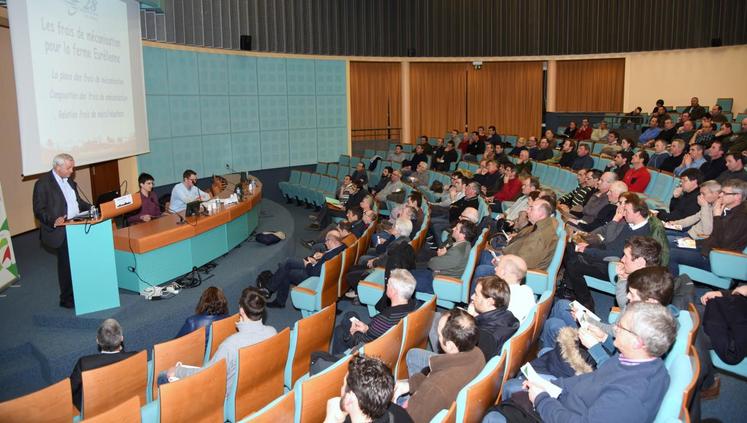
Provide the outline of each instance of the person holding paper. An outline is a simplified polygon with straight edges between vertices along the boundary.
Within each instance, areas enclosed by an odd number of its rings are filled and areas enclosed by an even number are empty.
[[[40,221],[40,239],[44,245],[56,251],[57,255],[57,262],[58,280],[60,292],[59,305],[64,308],[74,308],[74,301],[66,231],[63,225],[67,219],[72,219],[81,212],[90,209],[90,205],[81,199],[76,184],[72,178],[74,172],[75,162],[73,157],[68,154],[62,153],[55,156],[53,160],[53,169],[39,178],[34,185],[33,194],[33,206],[34,216]]]
[[[180,212],[186,210],[186,204],[198,200],[204,201],[209,199],[210,195],[199,188],[196,185],[198,178],[197,174],[194,170],[188,169],[183,172],[183,182],[175,185],[172,190],[169,209],[173,212]]]

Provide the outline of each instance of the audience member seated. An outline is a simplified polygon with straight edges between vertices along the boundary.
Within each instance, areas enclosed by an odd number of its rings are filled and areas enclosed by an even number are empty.
[[[658,117],[651,117],[649,124],[649,127],[644,130],[640,136],[638,142],[643,145],[647,144],[650,140],[655,140],[656,138],[662,130],[659,126]]]
[[[138,181],[140,189],[139,194],[141,198],[141,207],[137,213],[126,218],[129,225],[132,225],[144,222],[147,222],[154,218],[161,216],[161,210],[158,197],[153,190],[154,182],[154,177],[147,173],[141,173],[138,178]]]
[[[380,176],[379,182],[374,186],[370,188],[370,194],[375,195],[380,192],[388,185],[391,180],[391,176],[393,172],[393,167],[389,166],[384,167]]]
[[[531,192],[536,191],[540,188],[539,178],[525,175],[518,178],[521,180],[521,196],[517,198],[505,212],[497,214],[496,220],[506,222],[509,226],[513,226],[513,223],[507,223],[510,222],[514,222],[519,216],[522,211],[525,215],[528,207],[529,195]]]
[[[272,326],[264,325],[262,321],[265,311],[266,300],[257,288],[253,287],[243,289],[239,302],[239,310],[240,320],[236,325],[238,332],[225,339],[208,363],[202,368],[195,368],[191,366],[184,366],[180,363],[170,369],[163,374],[159,375],[159,384],[170,382],[175,378],[180,379],[185,378],[213,365],[221,360],[226,360],[227,376],[226,397],[233,392],[233,385],[238,372],[239,349],[256,344],[274,336],[277,332]]]
[[[531,288],[523,283],[527,270],[526,262],[521,257],[509,254],[501,256],[496,265],[481,265],[476,268],[472,283],[472,290],[473,292],[479,278],[495,275],[502,279],[508,284],[510,291],[510,301],[508,305],[508,310],[522,323],[536,303],[533,291]]]
[[[704,119],[699,129],[695,131],[690,140],[690,145],[695,144],[703,146],[704,148],[709,146],[715,136],[714,124],[711,122]]]
[[[682,162],[674,171],[675,176],[680,176],[685,170],[694,168],[698,169],[706,162],[706,158],[704,156],[704,149],[702,145],[692,144],[689,148],[689,152],[684,155]]]
[[[575,141],[571,139],[568,139],[563,142],[561,149],[561,155],[548,161],[554,163],[558,163],[562,167],[570,168],[574,163],[577,157],[576,150],[576,145]]]
[[[664,222],[675,221],[697,214],[699,209],[698,200],[700,193],[699,187],[703,180],[703,174],[697,169],[689,169],[680,174],[680,185],[673,190],[672,197],[669,204],[669,211],[663,210],[656,210],[657,217]]]
[[[722,141],[714,140],[708,150],[707,149],[708,161],[701,166],[700,169],[703,173],[704,179],[706,181],[717,179],[727,168],[725,159],[726,149]]]
[[[664,159],[662,164],[660,165],[659,170],[674,173],[675,169],[679,167],[682,163],[685,155],[684,153],[686,144],[685,141],[679,138],[675,138],[672,142],[670,146],[670,150],[671,156]]]
[[[607,142],[607,137],[609,133],[608,126],[606,121],[602,121],[598,124],[598,128],[593,129],[590,138],[592,141],[599,142]]]
[[[677,134],[676,134],[674,139],[679,138],[689,143],[692,137],[695,133],[695,123],[691,120],[683,122],[683,125],[677,130]]]
[[[600,152],[600,156],[606,158],[613,158],[618,152],[622,150],[622,146],[620,144],[620,139],[619,134],[615,131],[610,131],[606,139],[606,143]]]
[[[169,210],[174,213],[184,211],[186,208],[187,203],[198,200],[203,201],[210,199],[210,195],[197,187],[196,185],[198,178],[196,172],[190,169],[188,169],[183,172],[183,181],[174,185],[171,193]]]
[[[577,171],[584,169],[593,169],[594,165],[594,161],[590,154],[590,147],[586,144],[579,144],[576,154],[577,155],[570,166],[572,170]]]
[[[605,172],[609,171],[614,172],[619,180],[623,180],[627,172],[630,168],[629,164],[634,154],[623,150],[617,153],[612,161],[608,163],[605,169]]]
[[[425,168],[428,169],[428,155],[426,154],[422,145],[419,144],[415,146],[415,150],[411,158],[402,162],[403,170],[407,171],[414,172],[421,162],[425,162]]]
[[[460,199],[453,202],[449,207],[446,216],[440,215],[433,210],[430,227],[430,232],[433,237],[434,244],[438,246],[442,245],[441,237],[441,233],[458,221],[462,212],[468,207],[479,209],[479,201],[478,199],[481,188],[479,183],[472,181],[465,185],[464,190],[464,196]]]
[[[677,322],[663,305],[640,302],[630,306],[614,326],[616,336],[615,345],[620,352],[605,362],[595,371],[581,375],[553,380],[563,391],[556,400],[540,387],[530,382],[525,383],[529,404],[517,397],[520,393],[514,394],[511,400],[521,405],[540,422],[555,422],[580,420],[597,421],[653,421],[657,413],[669,385],[669,375],[661,358],[675,341]],[[506,421],[500,413],[492,413],[483,421],[494,422]]]
[[[228,317],[228,302],[222,290],[214,285],[204,290],[195,309],[195,314],[187,318],[176,336],[176,338],[186,335],[202,327],[209,328],[212,323]],[[206,328],[206,343],[207,345],[209,331]]]
[[[524,137],[519,137],[517,140],[516,145],[512,148],[508,154],[509,155],[514,157],[518,157],[521,151],[528,150],[527,141],[528,140]],[[535,142],[535,147],[536,145],[536,137],[531,137],[529,138],[534,138]]]
[[[533,160],[540,161],[546,161],[552,159],[554,155],[553,149],[550,145],[548,138],[542,138],[539,143],[539,147]]]
[[[122,329],[119,323],[114,319],[110,318],[103,321],[97,330],[96,341],[100,353],[86,356],[79,358],[74,367],[70,376],[73,403],[78,410],[82,410],[82,372],[95,369],[124,360],[137,353],[135,352],[124,352],[124,339]]]
[[[656,169],[659,169],[667,158],[671,157],[671,154],[666,150],[669,146],[668,142],[660,138],[655,141],[654,146],[654,152],[651,156],[648,163],[648,167]]]
[[[570,121],[568,125],[563,132],[563,135],[567,138],[571,139],[575,139],[575,135],[577,130],[577,125],[575,121]]]
[[[439,152],[434,153],[434,156],[431,167],[434,170],[444,172],[448,172],[452,163],[456,162],[458,159],[458,155],[455,149],[455,145],[454,141],[448,141],[443,151],[439,155]]]
[[[727,144],[729,144],[729,152],[742,153],[747,150],[747,116],[741,120],[741,129],[739,134],[735,134],[727,140]]]
[[[503,178],[501,188],[495,194],[493,197],[493,202],[492,207],[493,211],[498,212],[502,211],[502,202],[507,201],[515,201],[521,193],[521,181],[517,176],[516,167],[513,163],[508,163],[503,166]]]
[[[711,233],[713,229],[713,206],[715,202],[719,197],[721,186],[717,181],[707,181],[700,185],[700,192],[696,200],[699,208],[696,213],[677,220],[670,220],[665,223],[667,231],[670,247],[676,246],[676,238],[687,236],[695,240],[707,238]]]
[[[350,175],[345,175],[342,181],[337,189],[335,193],[336,199],[342,203],[346,203],[351,195],[355,192],[354,189],[353,181]]]
[[[650,182],[651,176],[649,171],[646,166],[649,158],[648,154],[645,150],[640,150],[634,154],[630,161],[632,166],[626,173],[623,178],[623,180],[628,186],[629,191],[639,193],[643,193]]]
[[[593,132],[592,127],[591,127],[588,119],[584,118],[582,121],[581,125],[577,130],[575,134],[575,139],[579,141],[586,140],[590,139]]]
[[[474,175],[473,179],[481,185],[483,194],[487,195],[491,195],[495,194],[495,191],[501,176],[497,162],[494,160],[488,160],[485,168],[480,168]]]
[[[425,161],[420,161],[417,165],[414,172],[410,173],[407,178],[407,182],[414,187],[428,187],[429,176],[428,163]]]
[[[461,278],[465,268],[471,248],[471,243],[477,238],[476,227],[472,222],[466,221],[460,221],[452,228],[451,234],[454,242],[441,246],[437,251],[437,255],[429,260],[426,269],[416,269],[411,272],[417,281],[417,292],[433,293],[433,280],[435,276],[440,275],[457,278]]]
[[[662,130],[655,139],[661,139],[668,143],[673,140],[677,133],[677,129],[674,123],[671,118],[664,119],[664,125]],[[653,142],[649,141],[646,146],[650,146]]]
[[[351,178],[354,183],[358,182],[362,186],[366,186],[368,183],[368,175],[365,168],[365,164],[362,162],[358,162],[351,176]]]
[[[612,220],[606,225],[599,228],[587,235],[574,238],[575,243],[569,243],[563,260],[565,270],[562,285],[571,291],[560,294],[574,298],[589,309],[594,311],[594,301],[584,278],[584,274],[590,276],[604,280],[608,278],[608,264],[605,257],[622,257],[624,244],[630,237],[638,235],[647,236],[651,233],[648,216],[649,210],[645,202],[634,193],[628,192],[622,197],[616,213]]]
[[[577,173],[578,186],[572,191],[562,197],[558,201],[558,209],[563,213],[568,213],[571,208],[576,207],[583,207],[591,197],[595,190],[595,185],[602,173],[603,172],[597,170],[593,171],[588,171],[585,169],[581,169]],[[595,179],[591,173],[596,172],[596,177]]]
[[[566,221],[572,229],[584,232],[591,232],[609,223],[617,213],[618,203],[622,195],[628,191],[627,186],[623,181],[615,181],[610,185],[605,197],[607,201],[605,203],[595,216],[585,216],[580,219],[571,218]],[[609,179],[612,180],[616,175],[611,172],[606,172],[605,175],[610,175]],[[591,218],[590,222],[587,218]]]
[[[679,265],[682,264],[710,271],[711,267],[709,257],[710,250],[719,249],[741,252],[747,247],[747,204],[745,200],[747,196],[747,183],[734,179],[729,179],[722,184],[720,195],[713,205],[713,231],[708,238],[696,241],[696,248],[672,248],[670,251],[669,270],[675,276],[679,275]]]
[[[309,215],[310,224],[308,228],[312,230],[318,230],[322,228],[328,228],[332,218],[346,218],[349,211],[355,206],[359,206],[364,213],[372,208],[373,199],[363,187],[359,181],[352,183],[352,193],[342,205],[327,203],[322,208],[318,215]]]
[[[411,374],[409,380],[396,382],[394,399],[410,392],[411,395],[404,405],[411,418],[417,422],[428,422],[442,409],[448,409],[456,397],[458,392],[482,370],[485,364],[484,355],[480,349],[476,347],[479,337],[479,331],[475,318],[462,309],[455,308],[448,311],[440,318],[438,326],[439,346],[444,353],[430,357],[428,364],[430,371],[427,375],[423,372]]]
[[[404,184],[401,180],[402,174],[400,170],[394,170],[391,174],[391,179],[383,189],[375,194],[375,199],[379,202],[382,207],[380,208],[385,208],[387,197],[395,192],[404,190]]]
[[[744,168],[744,161],[746,160],[741,153],[735,153],[729,152],[726,156],[726,161],[725,161],[727,169],[716,179],[722,185],[726,180],[733,179],[741,180],[747,182],[747,172]]]
[[[348,363],[348,371],[344,379],[340,397],[331,398],[327,402],[325,423],[366,422],[412,423],[410,416],[398,405],[392,402],[392,395],[394,391],[395,381],[391,371],[379,358],[362,355],[354,355]]]
[[[356,312],[350,311],[345,313],[340,323],[335,327],[332,345],[332,354],[340,354],[353,347],[375,340],[394,326],[409,313],[416,308],[416,302],[411,300],[416,286],[416,282],[410,271],[403,269],[393,269],[390,274],[386,284],[385,293],[390,305],[374,316],[368,324],[363,323]]]
[[[403,149],[402,145],[397,144],[399,145],[396,145],[394,150],[389,152],[387,156],[386,160],[399,163],[403,163],[403,162],[406,158],[406,154],[403,150]]]
[[[341,234],[336,230],[332,230],[326,234],[325,239],[326,252],[315,252],[310,256],[300,259],[291,257],[278,264],[278,269],[273,275],[268,286],[259,286],[259,288],[264,288],[271,294],[276,292],[277,296],[273,302],[266,304],[271,308],[283,308],[287,300],[291,284],[297,285],[309,277],[314,276],[320,276],[321,270],[324,263],[328,260],[333,258],[345,250],[345,246],[342,242]]]
[[[690,105],[684,109],[683,113],[688,113],[692,120],[697,120],[702,118],[706,113],[706,109],[702,106],[699,105],[699,101],[698,97],[692,97]]]
[[[531,175],[533,170],[533,165],[529,150],[525,149],[520,151],[518,155],[518,159],[515,164],[516,168],[516,173],[519,175],[525,174],[527,175]]]
[[[574,202],[572,197],[569,205],[564,203],[562,197],[559,202],[558,209],[561,213],[563,218],[567,221],[583,220],[589,222],[593,221],[599,213],[609,202],[607,195],[612,183],[616,181],[616,175],[612,172],[604,172],[594,169],[586,173],[584,185],[592,189],[588,197],[584,200],[579,197]]]

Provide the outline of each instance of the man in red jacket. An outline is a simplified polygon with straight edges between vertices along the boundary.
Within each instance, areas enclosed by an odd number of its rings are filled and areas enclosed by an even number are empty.
[[[643,193],[650,182],[651,177],[649,171],[646,166],[649,159],[649,155],[646,151],[642,150],[634,154],[631,160],[632,167],[627,171],[623,179],[630,191],[638,193]]]
[[[515,165],[512,163],[506,163],[503,167],[503,183],[499,191],[494,196],[493,210],[495,211],[502,212],[501,203],[504,201],[515,201],[521,193],[521,181],[517,178]]]

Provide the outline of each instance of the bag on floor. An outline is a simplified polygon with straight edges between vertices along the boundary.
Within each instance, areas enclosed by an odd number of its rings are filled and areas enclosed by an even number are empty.
[[[285,239],[286,237],[285,233],[281,231],[277,231],[275,232],[263,232],[256,234],[255,238],[257,242],[266,245],[271,245]]]

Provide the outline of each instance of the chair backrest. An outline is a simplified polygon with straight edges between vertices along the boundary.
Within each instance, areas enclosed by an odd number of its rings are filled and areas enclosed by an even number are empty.
[[[140,400],[134,396],[112,408],[94,417],[83,420],[81,421],[85,423],[141,423],[141,407]]]
[[[687,345],[691,346],[694,345],[696,335],[701,322],[700,321],[700,316],[693,303],[688,303],[688,310],[691,317],[692,323],[692,327],[688,336],[688,341]]]
[[[520,367],[524,362],[531,343],[531,338],[533,334],[533,326],[534,316],[537,307],[534,307],[516,333],[505,343],[502,349],[501,355],[507,355],[505,370],[502,380],[503,383],[510,378],[514,377],[518,371]]]
[[[300,182],[301,174],[301,172],[296,170],[292,170],[290,174],[289,181],[291,183],[296,184]]]
[[[547,290],[541,296],[536,306],[536,310],[531,339],[531,343],[534,343],[538,338],[545,322],[548,316],[553,303],[553,291]]]
[[[455,423],[456,421],[456,402],[453,402],[450,407],[443,416],[443,417],[440,421],[440,423]]]
[[[415,348],[425,348],[428,340],[428,335],[433,323],[436,307],[437,298],[434,296],[416,310],[410,313],[405,317],[404,322],[402,345],[399,352],[399,356],[396,371],[393,369],[396,379],[406,379],[408,376],[407,367],[405,361],[406,355],[409,350]]]
[[[290,343],[290,329],[286,328],[274,336],[259,343],[239,349],[239,364],[236,387],[235,400],[235,421],[261,409],[284,393],[284,371]]]
[[[237,313],[222,320],[212,322],[210,329],[210,348],[208,360],[212,358],[220,345],[224,340],[233,334],[237,333],[236,324],[241,316]]]
[[[357,240],[348,246],[342,254],[342,262],[341,269],[338,280],[337,295],[338,298],[344,293],[348,290],[348,286],[346,277],[345,277],[352,266],[355,263],[358,249],[358,244],[360,240]]]
[[[320,299],[321,303],[317,306],[319,310],[331,304],[335,303],[338,297],[338,289],[343,255],[342,253],[324,262],[320,276],[320,282],[322,285],[320,286],[321,294]]]
[[[365,231],[364,233],[358,241],[356,255],[354,262],[356,262],[364,255],[368,248],[370,243],[371,238],[375,230],[375,224],[371,224]]]
[[[481,422],[488,408],[492,406],[496,401],[501,387],[501,375],[505,368],[506,354],[493,357],[486,365],[480,373],[458,393],[456,403],[456,417],[460,422],[471,423],[477,423]]]
[[[309,371],[310,361],[310,353],[316,351],[328,351],[333,329],[335,322],[335,316],[336,304],[331,305],[312,315],[297,321],[294,325],[291,335],[291,340],[288,359],[286,364],[285,375],[285,386],[290,389],[298,379]]]
[[[462,289],[461,298],[462,302],[469,302],[470,287],[472,278],[477,262],[481,256],[487,242],[487,228],[480,233],[469,254],[468,259],[462,278]]]
[[[241,423],[266,423],[287,422],[291,422],[294,420],[295,410],[295,391],[291,391],[269,404],[261,410],[241,421]]]
[[[687,354],[690,345],[689,342],[691,329],[693,331],[693,320],[688,310],[681,310],[677,316],[678,326],[675,340],[663,361],[668,365],[678,356]]]
[[[654,422],[668,422],[676,420],[680,413],[683,407],[687,408],[692,397],[693,391],[699,375],[700,365],[694,346],[691,346],[688,350],[689,354],[685,353],[678,353],[674,359],[666,362],[666,366],[670,379],[669,386],[661,403],[656,417]]]
[[[297,394],[296,401],[296,406],[298,410],[298,421],[301,423],[316,423],[324,421],[326,413],[326,406],[327,400],[333,397],[339,396],[348,368],[348,363],[352,356],[348,355],[329,368],[318,374],[300,383],[295,389]]]
[[[224,405],[226,390],[226,359],[221,360],[207,368],[189,377],[160,386],[160,423],[183,422],[224,422]]]
[[[82,381],[83,393],[82,410],[84,418],[89,418],[105,412],[131,397],[136,396],[140,401],[141,406],[146,404],[146,394],[148,378],[147,351],[142,351],[126,359],[98,368],[82,372]],[[201,341],[204,343],[204,336]]]
[[[57,383],[27,395],[0,403],[0,421],[7,423],[17,423],[35,421],[41,421],[53,423],[70,423],[73,416],[72,393],[69,379],[65,378]]]
[[[363,348],[364,353],[368,356],[374,356],[380,358],[390,369],[394,373],[402,343],[403,333],[404,321],[400,320],[397,324],[378,338],[365,344]]]
[[[153,345],[153,374],[157,375],[161,372],[167,370],[178,362],[186,365],[197,366],[202,366],[204,360],[205,350],[205,326],[183,336],[160,344]],[[158,399],[158,392],[157,377],[153,377],[153,400]]]

